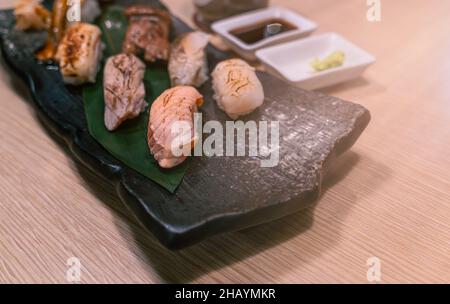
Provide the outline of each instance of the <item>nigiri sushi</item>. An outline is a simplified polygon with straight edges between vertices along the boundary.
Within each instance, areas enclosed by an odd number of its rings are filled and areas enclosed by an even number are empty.
[[[79,3],[81,4],[80,11],[81,16],[77,16],[77,8],[75,7],[76,1],[62,0],[55,0],[53,6],[49,23],[47,39],[43,48],[38,51],[36,55],[37,59],[43,61],[55,59],[57,49],[68,28],[69,27],[81,21],[86,22],[92,22],[95,18],[99,16],[101,12],[97,0],[81,0]]]
[[[264,96],[263,88],[255,73],[255,69],[249,65],[244,61],[240,59],[230,59],[221,62],[217,65],[212,73],[212,84],[214,92],[214,96],[219,108],[226,112],[228,116],[234,120],[240,116],[248,114],[263,104]]]
[[[174,146],[181,148],[184,152],[187,147],[188,151],[194,147],[197,140],[194,133],[194,126],[193,115],[203,103],[203,97],[193,86],[176,86],[165,91],[154,101],[151,107],[148,129],[148,144],[151,153],[162,168],[171,168],[183,162],[188,157],[183,153],[180,155],[176,155],[173,150]],[[183,123],[190,128],[176,128],[176,124],[181,125],[178,123]],[[182,141],[176,141],[180,139],[182,137]]]
[[[102,48],[100,36],[101,36],[101,31],[97,26],[90,24],[80,22],[75,24],[69,28],[59,44],[55,58],[59,63],[60,67],[60,71],[63,77],[65,83],[76,85],[88,82],[95,82],[96,77],[99,67],[99,62],[101,58]]]
[[[128,7],[125,11],[125,15],[129,18],[129,23],[123,44],[122,49],[124,53],[132,53],[136,55],[139,55],[143,53],[145,61],[152,62],[159,60],[167,60],[169,55],[169,34],[171,22],[170,15],[165,11],[145,5],[136,5]]]
[[[208,71],[206,55],[204,50],[208,43],[210,36],[202,32],[197,31],[187,33],[177,38],[172,45],[168,65],[168,69],[172,86],[183,85],[189,85],[199,87],[208,79]]]
[[[16,19],[16,28],[23,30],[29,30],[34,29],[38,30],[43,29],[48,29],[50,22],[51,14],[46,8],[41,5],[39,0],[16,0],[14,4],[14,15]]]
[[[145,69],[145,64],[133,54],[119,54],[109,58],[106,63],[104,70],[104,92],[105,106],[104,119],[106,128],[111,131],[117,128],[123,121],[136,117],[144,111],[146,104],[145,99],[145,89],[143,81]]]

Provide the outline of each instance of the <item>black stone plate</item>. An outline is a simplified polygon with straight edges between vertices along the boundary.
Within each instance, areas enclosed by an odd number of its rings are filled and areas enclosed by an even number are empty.
[[[236,230],[270,221],[298,211],[314,203],[320,196],[323,176],[333,159],[351,147],[369,122],[370,114],[364,107],[332,97],[295,88],[266,73],[257,73],[265,89],[266,98],[262,107],[244,118],[244,120],[280,120],[280,163],[274,168],[263,168],[259,166],[260,159],[253,157],[194,157],[189,160],[190,166],[181,184],[175,194],[171,194],[155,183],[122,164],[97,143],[88,132],[79,88],[64,85],[56,65],[38,64],[34,59],[33,52],[42,45],[46,34],[41,32],[26,33],[13,29],[14,20],[11,10],[0,11],[1,48],[5,60],[12,69],[26,81],[39,113],[53,131],[64,139],[75,156],[93,170],[101,173],[115,184],[119,195],[125,204],[136,216],[163,244],[172,249],[182,248],[216,234]],[[228,119],[217,107],[212,98],[211,84],[207,83],[200,90],[205,98],[205,104],[202,108],[203,121],[210,119],[224,121]],[[208,57],[211,70],[219,60],[229,56],[209,46]],[[179,19],[173,18],[173,37],[189,29]]]

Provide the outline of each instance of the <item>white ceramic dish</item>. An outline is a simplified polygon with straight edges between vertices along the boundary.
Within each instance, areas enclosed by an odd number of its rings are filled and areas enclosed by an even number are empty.
[[[256,60],[255,51],[264,47],[288,41],[308,35],[316,29],[317,25],[313,22],[290,10],[280,7],[274,6],[268,8],[257,10],[231,17],[215,22],[211,25],[212,30],[221,36],[232,49],[243,57],[248,60]],[[240,27],[251,25],[271,18],[279,18],[287,21],[298,28],[296,29],[284,32],[262,40],[253,44],[248,44],[242,41],[229,32]]]
[[[280,75],[292,84],[305,89],[315,89],[325,87],[352,79],[357,77],[370,65],[375,62],[375,58],[370,54],[355,45],[336,33],[327,33],[266,48],[256,51],[257,58],[268,68],[269,72]],[[314,58],[318,57],[322,59],[334,51],[343,51],[345,54],[345,60],[342,66],[319,72],[314,71],[309,64]]]

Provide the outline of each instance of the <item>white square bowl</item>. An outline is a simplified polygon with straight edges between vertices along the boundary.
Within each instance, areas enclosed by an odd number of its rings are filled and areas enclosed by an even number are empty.
[[[229,46],[237,53],[247,60],[256,60],[255,51],[264,47],[292,40],[300,37],[304,37],[314,31],[318,27],[315,23],[290,10],[276,6],[273,6],[268,8],[257,10],[227,18],[213,23],[211,27],[214,32],[220,35]],[[290,30],[273,36],[252,44],[248,44],[242,41],[230,33],[233,30],[242,27],[247,26],[266,20],[275,18],[285,20],[296,27],[297,29]]]
[[[375,62],[375,58],[370,54],[355,45],[336,33],[328,33],[289,42],[284,44],[261,49],[256,52],[256,56],[268,69],[268,71],[279,75],[291,83],[299,87],[312,90],[328,86],[356,78],[370,65]],[[335,51],[343,51],[345,55],[345,60],[342,66],[319,72],[314,71],[309,63],[316,57],[323,58]]]

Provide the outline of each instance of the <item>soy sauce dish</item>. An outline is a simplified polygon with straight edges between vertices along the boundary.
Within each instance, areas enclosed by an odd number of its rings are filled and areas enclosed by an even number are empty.
[[[318,27],[315,23],[286,8],[274,6],[268,8],[253,11],[228,18],[215,22],[211,26],[212,30],[223,38],[227,45],[244,58],[248,60],[256,60],[255,52],[261,48],[289,41],[297,38],[306,36],[314,31]],[[271,32],[271,25],[274,25],[275,31]]]

